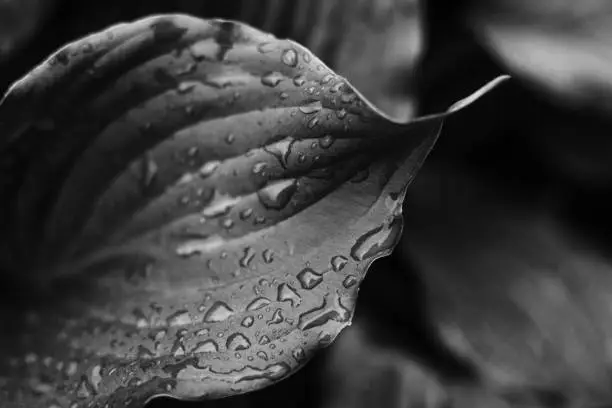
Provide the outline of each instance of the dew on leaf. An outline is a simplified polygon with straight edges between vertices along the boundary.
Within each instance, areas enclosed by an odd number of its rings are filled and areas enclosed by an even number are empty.
[[[226,320],[235,313],[228,305],[223,302],[218,301],[213,304],[207,312],[204,317],[204,322],[211,323],[221,322]]]
[[[211,176],[217,169],[221,163],[218,161],[210,161],[206,163],[199,169],[199,174],[202,178],[206,178]]]
[[[271,319],[266,322],[269,325],[274,325],[282,323],[284,321],[284,317],[281,309],[276,309],[271,318]]]
[[[297,181],[294,179],[288,179],[271,183],[263,189],[259,190],[257,194],[260,201],[263,206],[268,209],[279,210],[285,208],[292,198],[297,189]]]
[[[307,126],[310,129],[314,129],[312,128],[316,127],[320,120],[318,117],[314,117],[308,121]]]
[[[271,302],[270,300],[264,297],[259,297],[252,301],[246,308],[247,311],[255,311],[263,308],[269,305]]]
[[[235,140],[235,135],[233,133],[229,133],[225,138],[226,143],[229,144],[233,144],[233,143]]]
[[[396,217],[387,225],[383,225],[372,230],[359,237],[351,249],[351,255],[356,261],[361,261],[380,254],[393,248],[399,239],[402,227],[402,222],[401,217]]]
[[[298,75],[293,78],[293,82],[295,86],[300,87],[304,85],[306,81],[306,79],[302,74]]]
[[[272,250],[268,249],[267,249],[263,251],[262,256],[264,262],[268,264],[273,262],[274,260],[274,253]]]
[[[251,343],[247,337],[240,333],[236,333],[229,336],[227,340],[227,344],[226,345],[228,350],[237,351],[241,350],[245,350],[251,347]]]
[[[248,208],[243,210],[239,213],[240,220],[246,220],[253,214],[253,210],[252,208]]]
[[[322,275],[317,273],[310,268],[306,268],[298,273],[297,278],[301,285],[303,289],[310,290],[314,288],[320,284],[323,279]]]
[[[270,72],[265,74],[261,77],[261,81],[263,85],[270,87],[276,87],[284,78],[284,77],[281,73],[277,72]]]
[[[249,267],[256,254],[254,250],[250,247],[246,247],[240,260],[239,261],[239,265],[244,268],[245,268]]]
[[[251,316],[247,316],[242,320],[241,324],[243,327],[250,328],[254,323],[254,318]]]
[[[353,287],[356,283],[357,285],[357,279],[355,276],[351,275],[348,275],[343,281],[343,286],[348,289],[349,288]]]
[[[334,272],[338,272],[342,270],[346,265],[348,263],[348,259],[346,257],[339,255],[337,255],[331,258],[331,265]]]
[[[298,55],[294,48],[289,48],[282,53],[281,57],[281,61],[286,65],[290,67],[295,67],[298,63]]]
[[[212,340],[207,340],[197,343],[197,344],[193,350],[193,353],[215,353],[219,351],[219,348],[216,342]]]
[[[301,298],[293,287],[286,283],[282,283],[284,284],[279,285],[277,292],[277,300],[281,302],[289,302],[294,308],[300,305],[302,299]]]
[[[267,163],[265,162],[257,162],[253,167],[253,171],[252,169],[253,174],[263,174],[264,171],[267,167]]]
[[[322,109],[322,105],[320,101],[315,101],[308,104],[300,106],[299,109],[302,113],[309,114],[315,113],[320,111]]]

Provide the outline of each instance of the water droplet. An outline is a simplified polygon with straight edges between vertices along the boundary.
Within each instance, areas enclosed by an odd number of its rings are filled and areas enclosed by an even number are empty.
[[[300,362],[304,361],[306,357],[304,350],[300,347],[294,349],[292,353],[293,358],[299,363]]]
[[[277,210],[281,210],[287,206],[297,189],[297,181],[294,179],[288,179],[271,183],[264,188],[258,191],[257,195],[261,203],[265,208]]]
[[[311,61],[311,57],[310,53],[306,52],[303,53],[303,58],[306,63],[310,63]]]
[[[259,297],[254,300],[247,306],[246,310],[249,311],[255,311],[263,308],[269,305],[271,302],[270,300],[264,297]]]
[[[234,224],[234,222],[231,218],[227,218],[223,220],[222,225],[225,229],[229,229],[233,228]]]
[[[247,220],[253,213],[253,209],[251,208],[247,208],[249,209],[242,210],[239,214],[240,219],[243,220]]]
[[[266,322],[269,325],[273,325],[282,323],[284,321],[284,317],[281,309],[276,309],[271,319]]]
[[[261,77],[261,81],[263,85],[270,87],[276,87],[284,78],[284,77],[281,73],[277,72],[270,72],[266,74],[265,74]]]
[[[311,290],[317,286],[321,283],[323,279],[322,275],[317,273],[313,270],[309,268],[305,268],[300,272],[298,273],[297,278],[303,288],[307,290]]]
[[[306,81],[305,77],[302,75],[298,75],[293,78],[293,82],[295,86],[300,87],[304,85]]]
[[[292,307],[296,307],[300,305],[302,299],[297,293],[294,288],[288,284],[284,283],[279,285],[277,295],[277,300],[283,302],[291,302]]]
[[[387,225],[383,225],[372,230],[361,236],[354,245],[351,250],[351,255],[355,260],[360,261],[377,255],[382,254],[386,251],[390,250],[395,246],[401,235],[402,223],[401,217],[396,217]]]
[[[346,265],[348,263],[348,259],[347,258],[343,256],[337,255],[338,256],[334,256],[331,260],[331,265],[334,272],[338,272],[342,270]]]
[[[236,333],[228,337],[227,342],[227,349],[234,351],[245,350],[251,347],[251,343],[242,333]]]
[[[275,43],[269,42],[263,42],[258,45],[257,48],[260,53],[265,54],[274,51],[277,47]]]
[[[143,175],[142,182],[144,188],[148,188],[150,186],[157,175],[158,167],[156,163],[153,159],[150,153],[144,155],[142,166],[142,171]]]
[[[353,287],[357,282],[357,278],[355,276],[351,275],[350,275],[346,277],[343,282],[343,286],[348,289],[349,288]]]
[[[260,338],[259,343],[261,345],[265,345],[270,343],[270,340],[268,336],[265,335]]]
[[[291,48],[284,51],[281,56],[281,61],[286,65],[291,67],[295,67],[298,63],[298,57],[297,52],[293,49]]]
[[[268,264],[273,262],[274,260],[274,254],[272,250],[268,249],[267,249],[263,251],[262,256],[264,262]]]
[[[303,152],[299,152],[298,155],[298,163],[303,164],[306,160],[306,156]]]
[[[211,331],[207,328],[203,328],[205,329],[201,329],[196,332],[195,335],[199,337],[204,337],[209,336],[210,332]]]
[[[341,109],[337,111],[336,110],[336,115],[338,119],[342,119],[341,120],[345,118],[347,114],[347,111],[345,109]]]
[[[249,267],[256,254],[254,250],[250,247],[245,247],[243,255],[239,262],[239,265],[244,268],[245,268]]]
[[[212,340],[204,340],[206,341],[199,342],[196,346],[192,352],[195,353],[215,353],[219,351],[219,350],[218,346],[216,342]]]
[[[282,100],[284,100],[288,98],[289,96],[289,94],[285,92],[281,92],[283,93],[280,93],[279,98]]]
[[[259,358],[265,361],[268,361],[268,354],[263,351],[258,351],[256,354],[258,358]]]
[[[324,149],[326,149],[330,148],[333,144],[335,140],[334,137],[328,134],[319,140],[319,146]]]
[[[175,358],[176,357],[184,356],[186,352],[185,349],[183,345],[179,343],[177,343],[175,347],[173,347],[172,354]]]
[[[255,224],[253,225],[260,225],[266,222],[266,218],[263,216],[256,216],[253,223]]]
[[[254,318],[251,316],[247,316],[242,320],[241,324],[243,327],[250,328],[254,323]]]
[[[205,178],[210,177],[217,169],[221,163],[219,162],[221,161],[211,161],[206,163],[199,169],[199,173],[200,177]]]
[[[306,114],[310,114],[318,112],[322,109],[322,105],[320,101],[315,101],[308,104],[300,106],[299,109],[302,112]]]
[[[152,351],[145,347],[141,345],[139,345],[137,349],[137,359],[150,359],[155,357],[155,355]]]
[[[319,118],[317,117],[313,117],[315,118],[310,119],[307,124],[308,129],[313,129],[319,122]]]
[[[324,298],[321,306],[312,309],[300,315],[299,320],[298,327],[303,330],[307,330],[324,325],[331,320],[342,322],[348,321],[350,317],[350,313],[341,303],[339,295],[336,294],[335,300],[333,305],[328,305],[328,295]]]
[[[233,144],[233,143],[235,140],[235,135],[233,133],[229,133],[225,138],[226,143],[229,144]]]
[[[176,77],[177,76],[187,75],[196,71],[197,66],[195,63],[191,62],[184,67],[182,67],[176,70],[175,73]]]
[[[191,92],[195,88],[196,84],[193,82],[181,82],[178,87],[176,91],[180,94],[185,94]]]
[[[267,163],[265,162],[257,162],[253,167],[253,174],[263,174],[264,171],[267,166]]]
[[[334,75],[330,74],[326,74],[321,80],[321,84],[326,84],[332,81],[334,77]]]
[[[343,93],[341,97],[341,101],[344,103],[349,103],[353,102],[356,98],[356,94],[352,93]]]
[[[211,323],[224,321],[234,314],[234,311],[226,304],[222,302],[217,302],[213,304],[204,317],[204,322]]]
[[[188,325],[192,323],[192,319],[189,314],[187,310],[180,310],[170,315],[167,319],[167,324],[171,327]]]

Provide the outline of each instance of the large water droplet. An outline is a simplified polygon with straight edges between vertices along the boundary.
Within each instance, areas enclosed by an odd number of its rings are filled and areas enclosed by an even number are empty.
[[[243,327],[250,328],[254,323],[254,318],[251,316],[247,316],[242,320],[241,324]]]
[[[270,72],[266,74],[265,74],[261,77],[261,81],[263,85],[270,87],[275,87],[285,78],[281,73],[277,72]]]
[[[256,252],[250,247],[245,247],[243,255],[239,262],[239,265],[244,268],[249,267],[256,254]]]
[[[346,265],[348,263],[348,259],[346,257],[339,255],[335,256],[331,259],[331,265],[334,272],[338,272],[342,270]]]
[[[297,65],[298,61],[298,55],[296,51],[291,48],[284,51],[281,56],[281,61],[286,65],[291,67],[295,67]]]
[[[296,307],[300,305],[302,299],[295,290],[295,289],[288,284],[284,283],[279,285],[277,293],[277,300],[283,302],[290,302],[291,306]]]
[[[305,268],[300,272],[298,273],[297,278],[303,288],[307,290],[311,290],[321,283],[323,279],[322,275],[317,273],[313,270],[309,268]]]
[[[271,319],[266,322],[269,325],[273,325],[282,323],[284,321],[284,317],[281,309],[276,309]]]
[[[227,344],[227,349],[232,351],[236,351],[245,350],[251,347],[251,343],[242,333],[236,333],[228,337]]]
[[[359,238],[351,249],[351,255],[355,260],[360,261],[367,259],[392,249],[400,238],[402,226],[402,221],[401,217],[395,217],[389,224],[378,227],[368,232]]]
[[[218,301],[213,304],[204,317],[204,321],[208,323],[221,322],[226,320],[235,313],[228,305],[223,302]]]
[[[255,311],[263,308],[269,305],[271,302],[270,300],[264,297],[259,297],[254,300],[247,306],[246,310],[249,311]]]
[[[298,325],[300,329],[307,330],[324,325],[331,320],[342,322],[348,321],[350,317],[350,313],[341,303],[340,297],[337,293],[332,304],[328,304],[328,296],[325,297],[321,306],[312,309],[300,315]]]
[[[322,109],[322,105],[320,101],[315,101],[308,104],[300,106],[299,109],[302,113],[309,114],[315,113],[320,111]]]
[[[297,181],[294,179],[287,179],[274,182],[269,184],[264,188],[258,191],[257,195],[261,203],[265,208],[279,210],[285,208],[290,201],[297,189]]]
[[[189,314],[188,310],[180,310],[170,315],[167,319],[167,324],[171,327],[188,325],[192,323],[192,319]]]
[[[218,346],[216,342],[212,340],[208,340],[197,343],[197,344],[193,351],[193,353],[215,353],[219,351],[219,350]]]

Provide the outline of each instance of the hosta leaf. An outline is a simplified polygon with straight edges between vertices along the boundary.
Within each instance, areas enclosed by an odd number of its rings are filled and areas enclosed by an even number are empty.
[[[358,287],[371,261],[392,251],[402,227],[401,208],[405,189],[432,147],[445,114],[425,117],[407,124],[391,122],[301,45],[276,38],[239,23],[175,15],[152,17],[129,24],[118,25],[64,47],[11,88],[0,106],[3,212],[3,263],[8,281],[25,290],[25,300],[4,312],[5,329],[0,333],[0,379],[3,407],[12,402],[29,406],[140,406],[155,394],[185,399],[221,397],[255,390],[282,379],[303,365],[316,349],[328,345],[351,320]],[[449,113],[463,107],[496,84],[498,80],[452,107]]]

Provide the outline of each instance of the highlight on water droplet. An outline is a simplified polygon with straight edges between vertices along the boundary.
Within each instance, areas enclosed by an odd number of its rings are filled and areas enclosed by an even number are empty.
[[[343,282],[343,286],[348,289],[356,285],[357,283],[357,279],[354,275],[350,275],[346,277]]]
[[[282,309],[276,309],[271,318],[266,323],[269,325],[274,325],[282,323],[284,321],[284,317],[282,311]]]
[[[335,273],[340,271],[345,267],[348,262],[348,260],[346,257],[339,255],[332,257],[331,262],[332,269]]]
[[[351,249],[351,257],[357,261],[361,261],[375,256],[391,250],[396,244],[400,237],[402,228],[402,220],[401,215],[393,218],[391,222],[376,228],[359,237]]]
[[[314,101],[307,104],[300,106],[299,109],[302,113],[309,114],[315,113],[320,111],[322,109],[322,105],[320,101]]]
[[[218,301],[213,304],[205,315],[203,320],[208,323],[212,323],[221,322],[226,320],[235,313],[226,303]]]
[[[306,79],[302,74],[298,75],[293,78],[293,82],[295,86],[300,87],[304,85],[306,81]]]
[[[245,350],[251,347],[251,343],[248,338],[241,333],[234,333],[228,337],[226,345],[227,349],[232,351],[236,351]]]
[[[243,327],[250,328],[254,323],[254,318],[251,316],[247,316],[242,320],[241,324]]]
[[[282,283],[278,288],[277,293],[277,300],[281,302],[289,302],[292,307],[298,307],[300,304],[302,299],[301,298],[293,287],[286,283]]]
[[[255,311],[263,308],[267,306],[271,303],[270,299],[268,299],[264,297],[259,297],[252,301],[246,308],[247,311]]]
[[[256,254],[254,250],[251,247],[247,246],[244,250],[243,255],[239,261],[239,265],[244,268],[245,268],[249,267]]]
[[[221,161],[210,161],[206,163],[199,169],[199,173],[200,177],[205,178],[210,177],[217,169],[221,163],[219,162]]]
[[[258,191],[257,195],[262,205],[266,208],[276,210],[280,210],[286,207],[292,198],[297,189],[297,180],[293,179],[282,180],[271,183],[262,189]]]
[[[268,72],[261,77],[261,81],[263,85],[270,87],[276,87],[285,77],[279,72]]]
[[[314,288],[320,284],[323,280],[323,276],[317,273],[310,268],[306,268],[298,273],[297,278],[301,285],[303,289],[310,290]]]
[[[215,353],[219,351],[219,347],[215,341],[209,339],[198,343],[192,352],[195,353]]]
[[[328,134],[319,140],[319,146],[324,149],[326,149],[330,148],[333,144],[335,140],[334,137]]]

